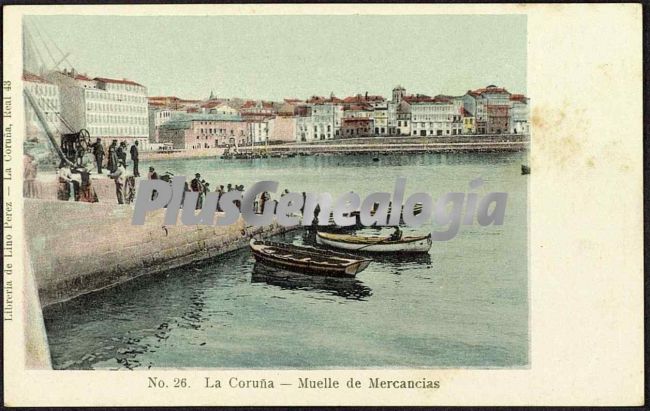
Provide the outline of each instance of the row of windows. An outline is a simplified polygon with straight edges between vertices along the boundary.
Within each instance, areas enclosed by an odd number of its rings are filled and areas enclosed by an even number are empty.
[[[88,130],[91,136],[147,136],[147,129],[144,127],[123,127],[101,126],[92,126],[88,128]]]
[[[223,135],[230,133],[231,136],[235,134],[235,130],[233,129],[228,129],[230,130],[225,129],[209,128],[205,129],[201,128],[200,131],[201,135],[204,135],[207,140],[208,136],[205,134],[218,134],[216,133]],[[239,130],[239,135],[241,136],[245,135],[243,130]],[[197,135],[196,138],[199,139],[199,135]]]
[[[137,86],[129,84],[119,83],[109,83],[108,85],[107,83],[107,88],[111,90],[126,91],[133,92],[144,93],[144,89],[145,90],[143,86]]]
[[[56,86],[44,84],[39,84],[35,83],[29,84],[28,82],[27,86],[30,91],[34,94],[38,96],[57,96],[58,94]]]
[[[454,107],[450,105],[432,105],[420,106],[417,105],[413,106],[412,111],[423,112],[435,112],[450,111],[454,111]]]
[[[110,101],[116,101],[136,103],[147,103],[147,98],[143,96],[130,95],[118,93],[114,93],[98,91],[91,91],[86,91],[88,97],[99,100]]]
[[[448,128],[449,124],[447,123],[439,123],[430,122],[426,123],[413,123],[412,126],[414,128]],[[453,128],[458,128],[461,126],[454,123]]]
[[[148,123],[147,119],[143,117],[137,117],[121,115],[98,114],[92,113],[88,113],[87,118],[88,122],[94,123],[117,124],[122,124],[145,125]]]
[[[114,112],[137,113],[147,113],[147,106],[132,106],[123,104],[111,103],[105,103],[89,102],[85,105],[87,106],[87,111],[95,111]]]
[[[60,104],[58,96],[52,97],[40,96],[36,98],[37,105],[42,109],[40,110],[44,111],[51,110],[56,111],[60,111]]]
[[[460,121],[460,116],[452,115],[446,115],[442,114],[444,115],[432,115],[414,116],[412,117],[412,121]]]
[[[57,124],[59,123],[59,118],[56,113],[52,112],[45,112],[43,113],[45,117],[45,118],[48,123]],[[26,116],[28,121],[29,120],[36,122],[40,121],[37,116],[35,112],[32,110],[28,110],[27,116]]]

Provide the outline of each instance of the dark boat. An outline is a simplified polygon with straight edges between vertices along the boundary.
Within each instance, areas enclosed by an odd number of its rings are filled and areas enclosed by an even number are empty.
[[[306,273],[329,276],[353,277],[358,273],[364,270],[370,263],[370,259],[348,254],[319,249],[311,247],[251,239],[250,247],[257,262],[285,269]]]
[[[521,168],[521,173],[522,175],[526,175],[530,174],[530,167],[526,165],[522,165]]]

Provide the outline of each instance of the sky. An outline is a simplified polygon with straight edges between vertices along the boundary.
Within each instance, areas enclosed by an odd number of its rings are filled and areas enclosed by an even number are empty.
[[[402,84],[408,93],[461,95],[468,90],[492,84],[505,87],[513,93],[526,93],[526,17],[521,15],[447,15],[393,16],[363,15],[336,16],[318,15],[286,16],[61,16],[26,16],[25,23],[46,65],[51,69],[62,56],[58,49],[69,54],[68,59],[77,71],[95,77],[128,78],[146,86],[149,95],[173,95],[183,98],[207,98],[211,91],[223,98],[240,97],[280,101],[285,98],[305,98],[333,93],[340,97],[366,92],[390,97],[392,88]],[[65,60],[59,67],[71,66]]]

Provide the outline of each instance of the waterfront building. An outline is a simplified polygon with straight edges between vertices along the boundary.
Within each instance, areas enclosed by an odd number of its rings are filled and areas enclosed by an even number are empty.
[[[106,140],[113,139],[126,142],[129,146],[135,141],[139,141],[141,150],[147,150],[149,141],[149,127],[147,91],[143,85],[127,79],[116,79],[97,77],[93,78],[70,71],[65,70],[61,72],[53,72],[49,74],[47,79],[59,87],[61,106],[61,116],[76,132],[82,129],[87,129],[92,138],[99,137]]]
[[[266,143],[269,137],[269,121],[273,119],[267,119],[259,121],[251,120],[246,121],[248,127],[250,136],[254,144]]]
[[[396,107],[396,119],[397,123],[396,128],[396,135],[403,136],[409,136],[411,133],[411,106],[405,100],[400,100]]]
[[[494,85],[490,85],[485,88],[470,90],[463,96],[463,104],[465,109],[469,112],[474,114],[476,134],[498,134],[510,132],[513,128],[511,124],[511,115],[510,111],[512,107],[511,93],[504,88],[498,87]]]
[[[297,140],[296,131],[297,133],[297,116],[289,116],[279,115],[268,121],[269,133],[269,144],[288,142],[293,142]]]
[[[249,124],[237,116],[228,116],[212,114],[181,114],[173,117],[159,128],[159,139],[161,143],[172,143],[174,149],[193,150],[232,146],[245,146],[251,144]]]
[[[42,77],[26,71],[23,71],[23,84],[25,89],[30,91],[35,100],[37,106],[44,116],[48,127],[52,133],[56,135],[64,133],[69,133],[78,130],[69,130],[61,121],[61,106],[59,89],[56,85]],[[26,100],[25,105],[26,141],[38,141],[40,136],[44,136],[44,131],[33,107]]]
[[[314,131],[312,126],[311,115],[311,107],[305,107],[305,110],[302,111],[300,115],[296,116],[296,142],[309,142],[315,140],[314,135]]]
[[[463,107],[461,107],[462,134],[473,134],[476,132],[475,123],[475,117]]]
[[[510,133],[519,134],[529,134],[529,110],[528,103],[529,99],[520,94],[512,94],[510,98],[512,106],[510,113],[511,116],[510,121]]]
[[[397,112],[398,104],[393,101],[389,101],[387,104],[387,135],[392,136],[399,135],[398,124],[398,119]]]
[[[341,134],[342,138],[365,137],[372,136],[373,132],[373,119],[366,117],[344,117],[342,121]]]
[[[311,140],[328,140],[339,137],[343,115],[343,101],[332,94],[329,98],[317,96],[313,96],[304,103],[310,107],[309,111],[311,119],[307,122],[303,121],[305,127],[310,127],[313,131],[309,134],[312,136]]]
[[[373,119],[374,135],[379,136],[385,136],[389,134],[389,102],[384,100],[384,101],[375,103],[375,105],[371,114],[371,118]]]
[[[150,148],[154,150],[154,146],[150,143],[159,143],[159,127],[170,120],[173,116],[182,114],[187,112],[182,110],[175,110],[165,106],[150,102],[148,108],[149,130],[149,136]]]
[[[461,115],[461,110],[462,102],[447,96],[440,96],[433,98],[421,95],[403,97],[405,102],[410,105],[411,115],[411,134],[415,136],[444,136],[461,134],[462,130]]]

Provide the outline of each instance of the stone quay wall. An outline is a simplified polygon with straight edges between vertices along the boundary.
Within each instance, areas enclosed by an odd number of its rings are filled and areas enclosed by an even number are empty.
[[[121,283],[140,276],[163,271],[197,261],[213,258],[247,245],[252,236],[268,236],[285,232],[286,228],[275,224],[264,227],[247,226],[241,217],[236,223],[228,226],[188,226],[182,225],[164,226],[163,222],[165,210],[157,210],[148,214],[144,226],[131,225],[133,206],[96,203],[86,203],[30,199],[25,199],[25,232],[26,244],[39,294],[39,298],[43,307]]]

